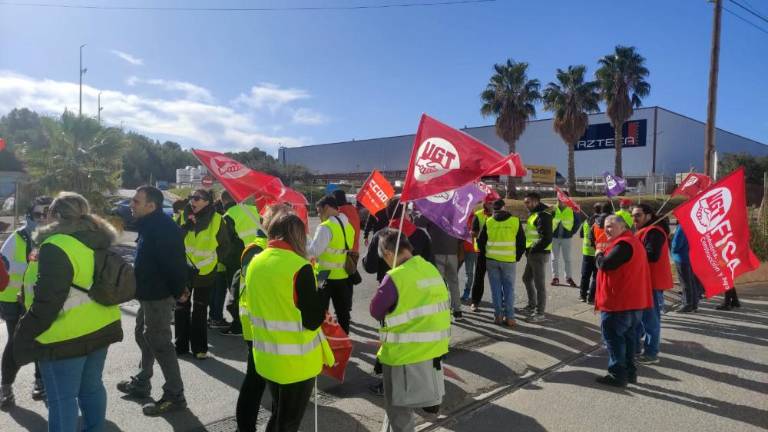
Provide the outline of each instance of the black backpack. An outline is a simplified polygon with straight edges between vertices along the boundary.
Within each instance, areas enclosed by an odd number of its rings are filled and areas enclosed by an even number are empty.
[[[136,282],[133,266],[127,262],[119,253],[111,249],[95,249],[94,254],[94,270],[93,283],[90,289],[72,285],[77,289],[87,293],[92,300],[104,306],[114,306],[135,299],[136,293]]]

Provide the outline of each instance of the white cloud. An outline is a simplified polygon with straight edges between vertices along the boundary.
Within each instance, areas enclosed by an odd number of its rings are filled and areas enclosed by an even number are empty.
[[[284,89],[275,84],[269,83],[261,83],[252,87],[249,94],[241,94],[233,101],[237,104],[247,106],[257,110],[267,108],[273,112],[285,105],[298,100],[310,98],[310,95],[305,90],[290,88]]]
[[[326,116],[313,110],[306,108],[300,108],[295,110],[292,117],[292,121],[297,124],[308,125],[319,125],[327,123],[330,119]]]
[[[261,124],[252,110],[241,111],[235,105],[229,106],[189,97],[189,90],[180,98],[166,98],[150,97],[114,90],[98,89],[84,84],[83,89],[83,114],[95,116],[97,106],[97,96],[101,90],[102,118],[107,124],[118,126],[122,123],[125,127],[158,139],[172,139],[178,141],[185,147],[205,148],[220,151],[234,151],[247,150],[255,146],[275,156],[278,146],[295,146],[309,143],[309,138],[286,134],[275,126],[280,123],[291,124],[291,116],[276,117]],[[60,115],[66,108],[73,112],[78,108],[78,83],[35,78],[0,69],[0,115],[14,108],[26,107],[43,114]],[[167,84],[174,81],[163,81]]]
[[[111,50],[112,53],[120,58],[133,65],[140,66],[144,65],[143,59],[141,59],[125,52],[117,50]]]
[[[207,102],[212,102],[215,100],[209,90],[197,85],[188,82],[159,79],[144,79],[132,76],[125,81],[130,86],[134,86],[141,84],[156,86],[169,91],[178,91],[184,93],[188,99],[197,100]]]

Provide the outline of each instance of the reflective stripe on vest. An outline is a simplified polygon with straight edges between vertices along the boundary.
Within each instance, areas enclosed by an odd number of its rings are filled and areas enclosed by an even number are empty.
[[[90,299],[87,293],[71,286],[66,300],[56,319],[47,330],[35,338],[40,344],[52,344],[74,339],[94,333],[110,324],[120,321],[120,311],[118,306],[103,306]],[[93,283],[94,265],[94,252],[74,237],[63,234],[55,234],[43,242],[42,247],[48,244],[60,248],[66,255],[73,269],[73,277],[72,284],[88,290]]]
[[[24,274],[26,270],[28,253],[27,248],[27,243],[17,230],[13,235],[14,247],[14,255],[6,258],[11,261],[8,269],[9,273],[9,281],[6,289],[0,292],[0,302],[16,302],[18,294],[23,285]]]
[[[485,213],[484,209],[482,207],[481,209],[475,212],[474,214],[477,219],[479,222],[479,229],[478,233],[482,231],[482,229],[484,226],[488,217]],[[476,238],[473,240],[473,244],[475,252],[480,252],[479,247],[477,243],[477,239]]]
[[[574,216],[573,211],[570,207],[566,207],[561,210],[558,206],[554,206],[555,210],[553,214],[553,231],[555,231],[560,223],[565,230],[569,232],[573,229],[574,223]]]
[[[317,262],[320,270],[331,270],[327,279],[332,280],[347,279],[349,276],[344,269],[344,264],[346,260],[345,243],[343,235],[346,235],[346,245],[352,246],[354,239],[354,230],[350,223],[344,223],[345,232],[342,233],[341,225],[337,222],[335,218],[330,218],[320,224],[330,230],[331,234],[331,239],[325,250],[317,258]]]
[[[586,220],[582,225],[582,233],[583,237],[582,242],[582,254],[586,256],[595,256],[595,248],[589,240],[590,225]]]
[[[217,267],[218,259],[216,251],[218,244],[217,236],[222,222],[222,216],[214,212],[208,225],[205,229],[196,234],[193,230],[188,231],[184,240],[186,250],[187,258],[198,270],[201,276],[212,273]]]
[[[301,313],[294,302],[294,282],[297,272],[303,267],[309,264],[307,260],[289,250],[270,247],[252,258],[246,270],[244,294],[248,318],[247,322],[251,328],[253,348],[252,353],[257,373],[267,379],[282,385],[306,380],[316,376],[321,372],[323,364],[334,365],[334,358],[330,347],[321,334],[320,329],[310,330],[303,327]]]
[[[387,272],[397,289],[398,299],[395,309],[384,317],[385,326],[380,331],[381,347],[377,355],[382,364],[393,366],[411,364],[439,357],[447,352],[450,338],[450,299],[446,285],[436,268],[420,256],[414,256],[404,263]]]
[[[225,214],[231,218],[235,224],[234,229],[235,232],[245,245],[252,243],[256,237],[266,237],[263,231],[261,223],[261,218],[258,211],[258,208],[252,205],[242,204],[238,204],[229,208]]]
[[[512,216],[503,221],[498,221],[493,218],[489,218],[486,223],[486,229],[488,240],[486,247],[486,257],[495,261],[508,262],[517,262],[516,251],[516,240],[520,222],[517,217]]]
[[[535,223],[539,216],[539,212],[535,212],[529,216],[525,225],[526,244],[526,248],[531,248],[533,244],[539,241],[540,237],[536,227]],[[551,241],[545,250],[551,251],[552,247]]]

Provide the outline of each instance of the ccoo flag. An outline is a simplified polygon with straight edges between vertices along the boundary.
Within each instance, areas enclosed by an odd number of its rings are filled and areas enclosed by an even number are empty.
[[[471,136],[448,126],[423,113],[415,138],[400,201],[412,201],[455,189],[477,180],[504,158],[500,153]]]
[[[389,200],[394,196],[395,192],[393,187],[379,170],[374,170],[358,192],[356,199],[360,203],[373,215],[385,208]]]
[[[704,286],[707,298],[717,295],[734,286],[734,279],[744,273],[754,270],[760,265],[750,248],[750,237],[746,206],[744,169],[741,167],[694,198],[677,207],[674,213],[690,244],[690,260],[694,272]]]

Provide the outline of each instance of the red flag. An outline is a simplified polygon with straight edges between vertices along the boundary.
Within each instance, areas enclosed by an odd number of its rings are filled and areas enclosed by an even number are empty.
[[[0,138],[0,151],[1,151],[5,150],[6,146],[6,143],[4,138]]]
[[[710,186],[712,182],[711,178],[703,174],[689,173],[677,188],[672,192],[671,196],[682,195],[689,197],[687,198],[692,198],[697,195]]]
[[[555,186],[555,192],[556,190],[558,200],[575,211],[581,212],[580,206],[575,202],[559,188],[560,187]]]
[[[299,217],[303,220],[308,228],[307,201],[303,194],[283,185],[282,181],[278,178],[246,167],[240,163],[220,153],[193,149],[193,153],[208,170],[233,197],[236,201],[241,202],[253,196],[259,209],[263,210],[270,205],[283,202],[291,204]]]
[[[378,170],[374,170],[361,188],[357,195],[357,201],[367,208],[372,216],[386,207],[388,200],[394,196],[395,190],[385,177],[378,171]]]
[[[401,201],[411,201],[458,188],[478,179],[504,157],[500,153],[467,134],[452,128],[423,113],[416,135],[401,196]]]
[[[527,176],[527,171],[522,162],[520,155],[516,153],[511,153],[496,163],[487,171],[482,175],[483,177],[488,176],[497,176],[522,177]]]
[[[712,186],[696,197],[677,207],[674,212],[687,238],[690,248],[690,259],[694,272],[704,286],[707,298],[717,295],[734,286],[734,279],[744,273],[754,270],[760,265],[750,248],[750,236],[746,210],[744,168],[742,167]]]

